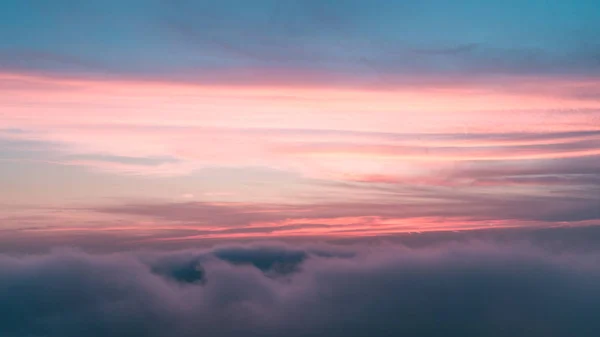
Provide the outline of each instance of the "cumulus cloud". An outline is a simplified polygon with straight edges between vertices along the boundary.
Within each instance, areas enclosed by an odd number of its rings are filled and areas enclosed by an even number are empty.
[[[0,256],[0,335],[8,337],[35,336],[137,336],[141,337],[186,336],[513,336],[592,336],[600,333],[600,326],[594,318],[596,305],[600,299],[600,271],[597,253],[575,252],[554,253],[529,245],[514,244],[464,243],[465,244],[412,249],[401,246],[382,246],[312,247],[277,245],[259,245],[219,247],[210,250],[151,253],[122,253],[107,255],[92,255],[75,251],[58,251],[45,255],[15,256]],[[275,267],[286,263],[294,266],[293,272]]]

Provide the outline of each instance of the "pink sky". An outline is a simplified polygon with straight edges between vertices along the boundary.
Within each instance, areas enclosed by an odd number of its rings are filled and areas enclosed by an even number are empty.
[[[600,90],[600,82],[584,77],[506,76],[490,81],[459,81],[451,83],[431,78],[418,84],[408,82],[381,86],[341,86],[289,81],[244,82],[233,85],[151,80],[54,77],[15,72],[0,74],[4,86],[0,93],[0,134],[8,150],[0,158],[3,164],[1,195],[5,226],[13,230],[46,235],[69,232],[122,231],[126,233],[169,233],[151,240],[180,240],[216,237],[339,236],[482,228],[491,224],[504,227],[592,221],[589,217],[569,217],[570,212],[593,212],[593,190],[586,189],[597,175],[591,175],[600,155],[600,101],[577,93]],[[538,207],[538,211],[514,210],[522,199],[525,207]],[[240,219],[232,225],[217,218],[234,216]],[[278,214],[272,217],[256,215],[269,211]],[[574,197],[585,199],[581,205],[571,202]],[[193,215],[181,218],[182,207]],[[214,212],[217,206],[217,215],[206,216],[201,212]],[[188,228],[182,236],[170,233]]]

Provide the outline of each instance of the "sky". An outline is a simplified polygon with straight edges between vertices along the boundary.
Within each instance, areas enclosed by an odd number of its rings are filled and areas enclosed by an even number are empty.
[[[595,0],[218,0],[0,0],[0,337],[182,337],[213,336],[368,337],[409,336],[434,337],[600,337],[597,313],[600,294],[600,3]]]
[[[600,11],[596,1],[516,0],[490,2],[460,1],[315,0],[199,1],[186,0],[72,1],[1,0],[0,4],[0,220],[5,240],[81,246],[85,240],[118,236],[133,246],[177,242],[256,238],[358,237],[489,228],[600,225],[600,40]]]

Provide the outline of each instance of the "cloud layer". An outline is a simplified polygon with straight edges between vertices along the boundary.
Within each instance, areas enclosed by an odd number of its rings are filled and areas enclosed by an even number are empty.
[[[600,326],[595,318],[597,304],[600,300],[600,272],[597,253],[586,252],[556,254],[530,245],[478,243],[414,249],[398,246],[309,247],[276,245],[257,245],[215,248],[211,250],[162,253],[122,253],[110,255],[92,255],[75,251],[59,251],[47,255],[15,256],[1,255],[0,260],[0,335],[8,337],[43,336],[49,337],[102,336],[126,337],[211,336],[463,336],[592,336],[600,333]]]

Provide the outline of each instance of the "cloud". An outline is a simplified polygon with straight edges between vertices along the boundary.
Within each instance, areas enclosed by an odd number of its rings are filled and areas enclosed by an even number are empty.
[[[293,144],[284,147],[278,151],[292,155],[328,157],[327,156],[345,155],[350,157],[397,158],[408,160],[437,161],[459,160],[505,160],[559,158],[565,158],[600,155],[600,143],[597,139],[589,141],[577,141],[569,143],[548,144],[538,145],[502,146],[495,147],[491,146],[479,146],[475,143],[472,147],[434,146],[377,145],[344,143]]]
[[[549,178],[538,178],[542,181],[532,181],[527,178],[502,178],[502,184],[489,185],[489,181],[482,179],[471,182],[475,191],[456,189],[461,186],[412,187],[401,185],[384,186],[379,189],[387,196],[376,201],[306,203],[296,204],[224,203],[196,202],[153,203],[136,203],[93,207],[86,210],[102,214],[127,215],[194,224],[202,224],[214,226],[226,226],[222,234],[228,233],[284,231],[311,227],[310,224],[317,225],[339,224],[352,225],[363,225],[372,229],[390,230],[385,227],[372,227],[376,224],[383,225],[378,221],[388,219],[397,220],[398,230],[403,228],[407,230],[418,228],[414,221],[418,218],[435,218],[442,217],[448,221],[452,219],[491,220],[544,221],[575,221],[599,219],[598,209],[597,178],[593,175],[591,180],[576,180],[562,190],[552,190],[556,186],[548,183]],[[542,187],[551,189],[552,193],[506,194],[505,188],[527,186],[526,182],[533,183],[543,183]],[[578,190],[576,183],[592,182],[591,186],[583,185]],[[364,189],[377,191],[377,188],[367,185]],[[422,219],[417,222],[424,226]],[[502,193],[497,192],[493,189],[500,189]],[[331,225],[332,229],[341,227]],[[238,227],[233,230],[229,226]]]
[[[454,47],[441,49],[428,49],[414,50],[414,52],[418,54],[433,55],[441,55],[466,53],[470,52],[474,50],[481,45],[477,43],[468,43],[470,44],[465,44]]]
[[[535,227],[597,224],[600,220],[597,175],[562,171],[550,176],[530,165],[528,170],[501,170],[497,172],[472,167],[473,176],[463,183],[461,177],[440,177],[441,181],[416,185],[375,177],[368,181],[333,183],[340,188],[335,201],[307,199],[298,203],[184,201],[178,195],[175,202],[146,199],[131,201],[102,202],[85,206],[25,208],[12,210],[0,219],[9,231],[2,240],[5,247],[29,246],[28,242],[37,242],[41,248],[53,244],[91,246],[103,249],[112,247],[155,246],[198,243],[216,240],[238,240],[276,238],[346,238],[364,236],[396,235],[413,232],[472,230],[486,228]],[[585,169],[592,162],[578,163],[565,169]],[[338,201],[341,192],[346,196],[344,201]],[[364,196],[374,196],[370,200]]]
[[[0,202],[26,207],[30,210],[2,210],[3,227],[23,228],[18,237],[73,242],[77,236],[121,243],[135,236],[137,240],[248,237],[288,235],[380,235],[400,232],[480,227],[482,221],[504,219],[503,225],[598,221],[600,122],[598,45],[594,40],[600,31],[597,7],[593,1],[505,1],[482,5],[469,1],[425,1],[347,0],[343,5],[331,0],[264,0],[248,1],[135,0],[80,3],[70,0],[57,0],[49,4],[29,0],[0,2],[0,179],[4,184]]]
[[[600,298],[600,272],[597,253],[573,252],[558,254],[524,244],[464,243],[417,249],[391,245],[345,247],[353,254],[338,255],[339,248],[325,246],[318,248],[322,252],[333,251],[329,256],[314,254],[315,249],[299,246],[264,247],[260,245],[244,246],[198,251],[93,255],[75,251],[58,251],[46,255],[0,256],[0,334],[7,337],[134,336],[142,337],[195,336],[356,336],[512,336],[525,333],[529,336],[592,336],[600,333],[600,326],[594,318],[596,305]],[[294,257],[296,271],[276,277],[261,269],[266,251],[284,256],[305,256],[300,261]],[[251,265],[236,263],[241,258]]]

